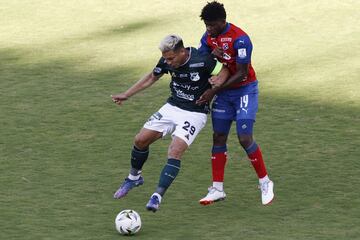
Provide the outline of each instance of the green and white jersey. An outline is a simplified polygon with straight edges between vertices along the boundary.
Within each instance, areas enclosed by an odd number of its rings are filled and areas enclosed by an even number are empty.
[[[208,113],[209,109],[208,104],[196,105],[195,103],[204,92],[211,87],[208,80],[211,76],[219,73],[223,65],[210,55],[200,54],[197,49],[190,47],[192,48],[187,48],[190,55],[188,61],[178,68],[173,68],[167,64],[164,58],[161,58],[153,71],[153,75],[167,74],[171,74],[171,81],[170,83],[171,95],[166,102],[185,110],[204,113]]]

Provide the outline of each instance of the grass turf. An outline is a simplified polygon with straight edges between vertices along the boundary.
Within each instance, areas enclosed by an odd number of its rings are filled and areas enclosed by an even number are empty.
[[[128,172],[130,150],[133,137],[147,118],[163,104],[168,94],[168,76],[149,90],[139,94],[119,108],[111,102],[110,95],[124,90],[155,65],[160,55],[157,46],[161,38],[169,33],[178,33],[183,37],[186,45],[196,46],[205,28],[198,16],[205,1],[151,1],[139,1],[137,5],[131,1],[33,1],[4,2],[0,3],[0,155],[0,239],[120,239],[112,224],[119,210],[131,208],[139,212],[143,222],[142,230],[134,238],[143,239],[359,239],[360,191],[356,186],[359,181],[360,108],[359,55],[360,24],[358,15],[360,4],[356,1],[274,1],[224,1],[229,21],[239,25],[248,32],[254,44],[253,63],[260,82],[260,105],[255,132],[257,142],[261,145],[270,175],[275,183],[276,201],[269,207],[261,206],[254,172],[238,145],[234,131],[229,139],[229,158],[225,179],[228,200],[212,206],[202,207],[197,202],[205,193],[210,181],[211,126],[210,121],[184,157],[180,174],[166,195],[160,211],[155,214],[146,212],[145,205],[157,182],[160,171],[166,160],[168,139],[152,145],[150,157],[144,168],[145,185],[134,190],[125,199],[118,201],[112,199],[112,194]]]

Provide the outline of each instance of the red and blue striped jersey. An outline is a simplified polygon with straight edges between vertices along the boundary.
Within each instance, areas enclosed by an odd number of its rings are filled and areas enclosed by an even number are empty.
[[[236,26],[227,22],[225,30],[221,34],[216,37],[211,37],[206,31],[201,39],[199,50],[201,52],[211,53],[214,49],[218,47],[222,48],[224,52],[222,58],[218,58],[218,60],[228,67],[230,71],[231,75],[235,74],[237,70],[236,63],[243,64],[249,64],[248,76],[247,76],[246,80],[238,83],[234,83],[231,87],[236,88],[249,84],[248,83],[256,81],[256,75],[254,70],[251,64],[251,56],[253,47],[251,41],[249,37],[243,30]]]

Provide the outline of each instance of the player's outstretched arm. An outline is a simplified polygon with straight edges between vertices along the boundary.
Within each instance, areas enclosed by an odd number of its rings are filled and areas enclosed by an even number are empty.
[[[152,72],[146,75],[137,82],[127,90],[125,92],[113,95],[111,95],[113,102],[119,105],[120,105],[129,98],[139,92],[149,87],[159,79],[162,75],[155,76]]]

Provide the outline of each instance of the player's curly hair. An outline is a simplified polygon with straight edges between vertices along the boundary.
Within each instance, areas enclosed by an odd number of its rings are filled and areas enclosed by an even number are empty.
[[[209,21],[226,20],[226,12],[223,4],[220,3],[216,1],[211,1],[213,2],[208,2],[203,8],[200,16],[203,21]]]

